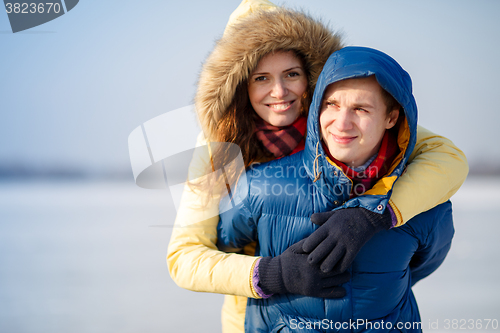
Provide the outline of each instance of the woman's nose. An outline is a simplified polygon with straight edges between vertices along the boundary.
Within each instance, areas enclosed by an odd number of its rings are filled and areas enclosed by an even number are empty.
[[[285,83],[281,80],[277,80],[274,84],[272,88],[271,95],[272,97],[281,99],[281,98],[285,97],[288,93],[288,90]]]

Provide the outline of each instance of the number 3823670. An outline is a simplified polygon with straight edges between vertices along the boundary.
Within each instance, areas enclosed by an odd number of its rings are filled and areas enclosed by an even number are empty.
[[[37,14],[50,13],[59,13],[61,10],[61,5],[58,3],[5,3],[7,14],[15,13],[16,14],[32,14],[39,13]]]
[[[499,323],[497,319],[480,319],[476,320],[472,319],[467,320],[465,319],[445,319],[444,322],[444,329],[448,329],[459,330],[463,329],[476,330],[480,330],[485,329],[483,330],[491,329],[495,330],[499,328]]]

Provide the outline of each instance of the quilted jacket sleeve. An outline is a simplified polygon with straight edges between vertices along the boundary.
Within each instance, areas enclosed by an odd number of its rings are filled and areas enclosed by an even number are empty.
[[[180,206],[178,210],[168,249],[167,260],[168,267],[171,277],[180,287],[194,291],[228,294],[249,297],[260,298],[252,291],[251,282],[251,275],[257,257],[219,251],[216,246],[217,238],[217,225],[219,221],[219,206],[220,198],[215,197],[200,210],[199,206],[202,199],[202,193],[186,185],[185,187]],[[202,172],[210,161],[201,157],[192,161],[189,172]],[[199,139],[198,144],[203,145],[203,141]]]
[[[415,216],[449,200],[458,190],[466,179],[469,170],[467,160],[463,152],[453,144],[451,140],[433,133],[418,125],[417,134],[417,140],[415,148],[409,159],[409,164],[406,171],[397,181],[394,186],[390,202],[398,221],[396,226],[402,225]]]
[[[257,240],[257,227],[252,214],[249,202],[248,184],[245,176],[245,181],[240,180],[232,197],[226,196],[221,200],[220,207],[220,221],[218,227],[218,247],[221,249],[239,249]]]
[[[434,218],[433,223],[423,223],[419,224],[416,220],[417,228],[423,225],[428,226],[431,230],[421,230],[420,237],[420,243],[418,248],[410,262],[410,266],[412,281],[412,285],[434,272],[441,264],[444,260],[450,249],[452,240],[454,233],[451,202],[449,202],[439,205],[431,210],[419,215],[415,219],[421,219]]]

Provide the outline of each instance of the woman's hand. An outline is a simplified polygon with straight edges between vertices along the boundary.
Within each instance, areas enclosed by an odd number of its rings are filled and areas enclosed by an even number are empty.
[[[346,271],[364,244],[378,232],[392,227],[392,221],[389,209],[386,209],[383,214],[379,214],[360,207],[354,208],[339,209],[335,211],[316,213],[311,216],[311,221],[321,227],[304,240],[302,251],[309,253],[308,260],[311,265],[316,266],[320,264],[321,271],[328,273],[332,272],[337,274]]]
[[[321,271],[318,266],[311,266],[308,261],[308,255],[302,249],[304,239],[291,246],[280,255],[276,257],[265,257],[260,260],[258,269],[259,271],[259,285],[265,294],[279,294],[288,293],[299,294],[307,296],[327,298],[341,298],[345,296],[346,292],[340,285],[350,280],[350,274],[346,272],[340,274],[326,273]]]

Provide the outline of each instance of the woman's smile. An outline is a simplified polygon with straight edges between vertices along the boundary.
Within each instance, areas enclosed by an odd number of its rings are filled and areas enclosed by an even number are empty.
[[[292,105],[295,101],[288,101],[290,102],[272,103],[266,105],[273,110],[275,112],[284,112],[289,110]]]

